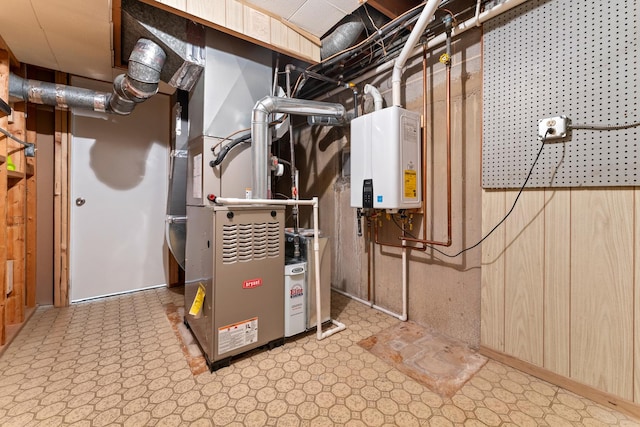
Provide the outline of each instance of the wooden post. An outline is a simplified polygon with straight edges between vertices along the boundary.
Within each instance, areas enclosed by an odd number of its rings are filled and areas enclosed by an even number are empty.
[[[30,157],[26,159],[26,220],[26,257],[25,261],[26,265],[26,307],[35,307],[36,303],[36,258],[37,236],[36,224],[37,208],[36,173],[36,165],[35,158]],[[27,109],[27,135],[26,142],[32,143],[36,143],[37,138],[36,125],[36,115],[37,107],[33,104],[28,104]]]
[[[6,275],[7,235],[6,216],[7,178],[7,170],[5,161],[7,152],[6,145],[7,138],[2,134],[0,134],[0,345],[4,344],[6,340],[5,315],[6,293],[6,285],[5,281]],[[0,50],[0,98],[4,100],[8,99],[9,59],[9,53],[5,50]],[[4,129],[8,129],[8,121],[6,117],[0,118],[0,126]]]
[[[54,306],[59,307],[69,306],[68,254],[69,238],[68,222],[69,218],[68,190],[69,185],[68,164],[69,158],[68,151],[69,145],[68,122],[68,111],[55,109],[55,117],[54,160],[55,164],[54,181]],[[55,83],[68,84],[68,79],[65,73],[56,72]]]

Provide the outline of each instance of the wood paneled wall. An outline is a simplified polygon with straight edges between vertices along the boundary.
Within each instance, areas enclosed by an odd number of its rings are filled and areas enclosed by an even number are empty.
[[[540,189],[523,192],[511,216],[483,243],[481,345],[567,378],[629,401],[640,403],[640,263],[635,261],[640,245],[640,188]],[[488,232],[510,209],[517,194],[515,190],[484,190],[483,195],[483,233]]]
[[[32,139],[34,135],[27,132],[27,106],[23,101],[10,104],[12,108],[10,118],[5,116],[0,117],[0,127],[11,134],[12,138],[0,135],[0,352],[6,347],[6,343],[10,342],[35,306],[35,271],[26,263],[35,257],[35,228],[30,228],[35,222],[35,211],[36,195],[34,190],[35,176],[34,159],[25,157],[24,146],[13,139],[22,141]],[[5,43],[0,36],[0,99],[9,100],[8,85],[10,70],[23,74],[26,69],[18,64],[11,67],[11,54],[7,49]],[[11,261],[11,284],[7,280],[8,261]]]

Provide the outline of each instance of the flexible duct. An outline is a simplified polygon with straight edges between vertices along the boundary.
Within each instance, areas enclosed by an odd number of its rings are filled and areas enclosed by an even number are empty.
[[[353,45],[364,29],[365,25],[359,17],[355,15],[348,15],[342,20],[344,21],[337,26],[336,29],[327,36],[322,39],[321,54],[321,59],[325,59]]]
[[[347,123],[346,109],[341,104],[268,96],[258,101],[254,107],[252,113],[251,133],[252,143],[251,149],[253,166],[252,193],[253,198],[260,199],[268,198],[268,182],[269,167],[268,162],[270,141],[269,126],[269,115],[273,113],[285,113],[293,115],[334,117],[341,123]]]
[[[165,52],[155,43],[146,39],[139,39],[129,58],[129,67],[126,75],[122,74],[116,77],[112,94],[82,88],[21,78],[13,73],[10,74],[9,85],[10,96],[33,103],[65,108],[73,107],[101,112],[110,112],[123,115],[129,115],[136,104],[145,100],[157,93],[160,73],[166,57]]]

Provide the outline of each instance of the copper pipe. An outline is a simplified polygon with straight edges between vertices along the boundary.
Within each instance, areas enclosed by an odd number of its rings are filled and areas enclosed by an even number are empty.
[[[451,184],[451,65],[449,61],[446,65],[446,136],[447,158],[447,241],[427,240],[427,200],[426,196],[427,180],[426,176],[427,156],[427,130],[426,126],[427,104],[427,45],[423,42],[423,115],[425,122],[423,123],[422,160],[423,167],[422,180],[423,197],[422,206],[423,215],[422,222],[422,239],[417,239],[405,236],[402,238],[408,242],[414,242],[422,244],[422,247],[410,247],[413,249],[424,251],[428,250],[428,245],[435,245],[448,247],[452,245],[452,197]]]
[[[404,246],[401,244],[394,243],[381,241],[379,238],[379,232],[378,234],[379,227],[374,223],[374,240],[376,244],[383,246],[393,247],[398,248],[402,248],[404,247],[409,248],[413,248],[409,246]],[[403,236],[397,238],[403,240],[401,239],[407,240],[407,238]],[[403,234],[404,236],[404,231]]]

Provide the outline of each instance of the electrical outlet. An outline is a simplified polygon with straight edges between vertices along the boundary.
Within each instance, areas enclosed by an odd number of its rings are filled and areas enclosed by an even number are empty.
[[[545,139],[545,141],[554,139],[558,139],[566,137],[567,133],[567,122],[568,120],[566,116],[563,115],[561,116],[552,117],[543,119],[539,121],[538,137],[540,140]]]

